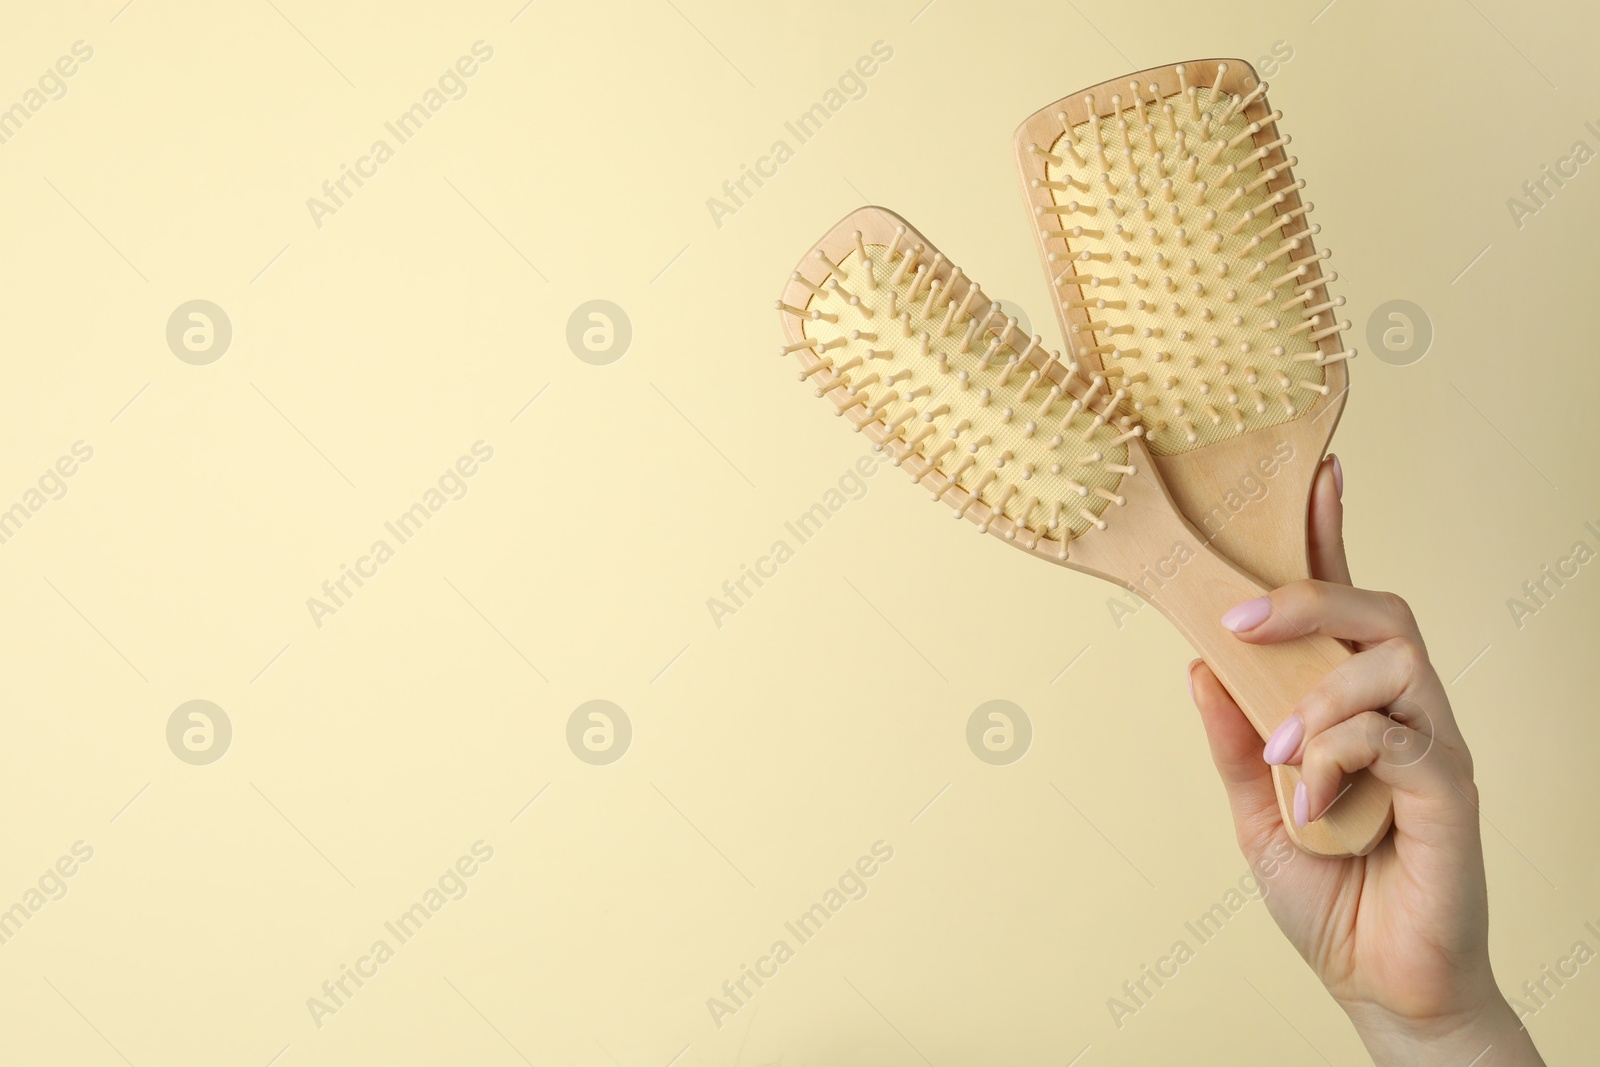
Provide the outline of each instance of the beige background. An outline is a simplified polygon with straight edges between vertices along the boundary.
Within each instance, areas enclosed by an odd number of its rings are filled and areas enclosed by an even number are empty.
[[[1593,817],[1600,567],[1592,564],[1519,629],[1506,600],[1600,525],[1600,486],[1587,437],[1600,380],[1591,325],[1600,169],[1591,164],[1519,231],[1505,201],[1600,122],[1595,10],[1577,4],[1177,3],[1122,5],[821,2],[778,9],[708,0],[343,4],[97,0],[8,10],[0,40],[0,107],[11,105],[78,39],[95,54],[0,152],[5,254],[0,260],[0,508],[16,502],[79,439],[95,454],[0,550],[5,690],[0,908],[17,901],[80,839],[95,853],[0,951],[0,1060],[22,1064],[766,1064],[1364,1062],[1359,1041],[1254,903],[1119,1030],[1106,1005],[1245,872],[1182,680],[1187,649],[1153,610],[1115,624],[1111,589],[972,536],[886,468],[720,630],[704,605],[864,452],[778,360],[772,299],[802,251],[841,215],[870,199],[903,213],[1058,345],[1014,185],[1009,134],[1043,102],[1123,72],[1190,57],[1294,55],[1270,80],[1358,328],[1384,300],[1414,300],[1434,323],[1433,351],[1411,367],[1360,358],[1337,446],[1347,472],[1348,536],[1357,580],[1411,598],[1479,760],[1498,978],[1509,993],[1600,927],[1600,832]],[[880,839],[895,857],[748,1005],[717,1029],[705,1002]],[[315,627],[305,604],[480,439],[495,458],[337,614]],[[321,229],[305,205],[479,39],[495,57]],[[314,1026],[307,1002],[480,839],[495,857],[337,1013]],[[717,227],[705,204],[880,39],[894,58],[743,207]],[[1554,1063],[1591,1058],[1600,972],[1586,967],[1530,1024]],[[1026,708],[1036,735],[1020,763],[986,766],[965,745],[967,716],[997,697]],[[633,746],[609,767],[580,763],[564,740],[572,709],[600,697],[627,710]],[[223,359],[192,367],[166,347],[167,316],[193,298],[224,307],[235,335]],[[167,749],[167,717],[191,698],[217,702],[235,730],[224,758],[196,768]],[[620,362],[594,367],[567,349],[568,315],[596,297],[626,309],[634,339]]]

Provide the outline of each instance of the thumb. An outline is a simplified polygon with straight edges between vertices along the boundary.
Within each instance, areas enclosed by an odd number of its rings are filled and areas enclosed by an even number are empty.
[[[1267,849],[1288,836],[1283,828],[1270,767],[1263,761],[1264,742],[1206,663],[1196,659],[1190,666],[1190,686],[1205,729],[1213,759],[1227,793],[1239,847],[1253,867]]]
[[[1311,578],[1346,585],[1352,584],[1342,533],[1343,511],[1343,471],[1337,456],[1331,455],[1320,464],[1313,483],[1308,512],[1308,553]]]

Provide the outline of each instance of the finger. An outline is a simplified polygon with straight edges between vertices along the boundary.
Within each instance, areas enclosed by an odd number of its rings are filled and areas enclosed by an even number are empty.
[[[1319,735],[1310,743],[1301,766],[1301,783],[1295,792],[1294,815],[1298,824],[1323,816],[1344,789],[1343,776],[1365,769],[1393,789],[1397,822],[1400,832],[1425,838],[1440,830],[1456,831],[1465,826],[1476,827],[1479,815],[1471,798],[1470,778],[1447,749],[1431,745],[1426,737],[1379,712],[1369,710]]]
[[[1248,643],[1269,644],[1317,633],[1366,645],[1402,637],[1422,647],[1422,639],[1409,605],[1396,594],[1366,590],[1326,581],[1302,580],[1284,586],[1267,595],[1238,605],[1222,615],[1221,624]]]
[[[1298,700],[1291,715],[1278,726],[1267,742],[1262,756],[1268,764],[1294,763],[1316,736],[1364,712],[1396,708],[1396,718],[1429,736],[1436,736],[1442,727],[1452,739],[1459,733],[1433,667],[1420,647],[1404,638],[1394,638],[1356,654],[1330,672]]]
[[[1343,475],[1338,456],[1330,455],[1320,466],[1312,488],[1308,518],[1308,549],[1311,578],[1350,586],[1351,579],[1342,536],[1343,507],[1342,503]]]
[[[1245,716],[1207,665],[1197,659],[1190,667],[1190,686],[1205,728],[1211,753],[1227,794],[1240,848],[1252,865],[1280,838],[1286,838],[1279,811],[1271,773],[1262,759],[1262,742]]]

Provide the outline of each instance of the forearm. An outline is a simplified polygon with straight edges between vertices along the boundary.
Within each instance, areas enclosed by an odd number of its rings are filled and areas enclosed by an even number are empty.
[[[1497,995],[1487,1008],[1460,1021],[1425,1024],[1399,1020],[1371,1006],[1346,1006],[1346,1010],[1377,1067],[1544,1067],[1544,1063],[1531,1038],[1505,1000]]]

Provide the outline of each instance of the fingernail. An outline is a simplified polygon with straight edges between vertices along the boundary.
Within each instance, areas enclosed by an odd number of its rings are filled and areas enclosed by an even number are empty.
[[[1269,738],[1265,746],[1263,756],[1265,762],[1269,765],[1275,766],[1283,764],[1297,749],[1304,735],[1304,725],[1299,716],[1291,716],[1279,725]]]
[[[1296,785],[1293,808],[1294,819],[1297,828],[1304,828],[1308,822],[1308,795],[1306,786],[1303,780]]]
[[[1195,697],[1193,677],[1194,668],[1201,661],[1197,659],[1189,665],[1186,675],[1191,701],[1197,704]]]
[[[1333,473],[1336,490],[1336,495],[1342,500],[1344,481],[1341,464],[1338,456],[1335,454],[1331,456]]]
[[[1270,601],[1265,597],[1259,597],[1232,608],[1222,616],[1220,621],[1224,628],[1236,633],[1251,629],[1259,625],[1267,619],[1272,611]]]

